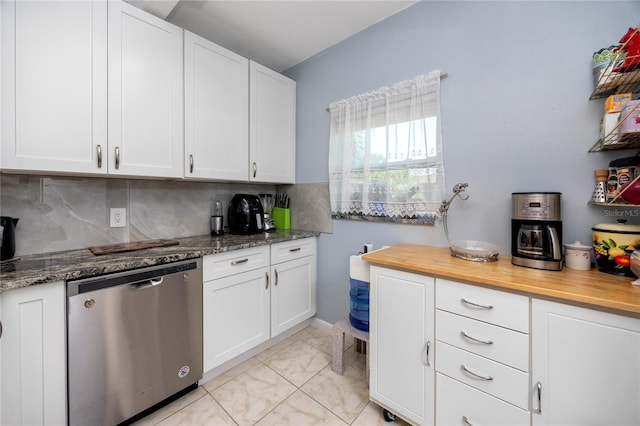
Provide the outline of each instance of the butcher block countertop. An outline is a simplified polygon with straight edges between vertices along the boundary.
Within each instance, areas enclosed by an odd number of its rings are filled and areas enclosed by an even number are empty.
[[[572,270],[565,267],[562,271],[546,271],[512,265],[510,256],[500,256],[497,262],[473,262],[451,256],[449,248],[439,248],[408,244],[400,244],[364,255],[363,259],[372,264],[394,268],[503,289],[563,302],[571,302],[589,307],[640,318],[640,286],[632,285],[633,278],[616,276],[600,272],[596,269],[585,271]]]

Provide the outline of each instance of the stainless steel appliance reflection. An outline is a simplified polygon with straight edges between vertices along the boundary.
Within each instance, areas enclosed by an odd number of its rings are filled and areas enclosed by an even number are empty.
[[[67,282],[68,313],[68,420],[70,425],[114,425],[137,418],[147,410],[160,405],[195,388],[203,373],[202,346],[202,273],[201,260],[197,259],[75,281]]]
[[[512,264],[539,269],[560,271],[563,267],[562,254],[561,194],[556,192],[523,192],[512,194]]]

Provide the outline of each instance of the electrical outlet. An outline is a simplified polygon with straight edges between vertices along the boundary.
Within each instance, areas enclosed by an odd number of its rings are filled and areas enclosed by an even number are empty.
[[[126,227],[126,208],[110,208],[110,227]]]

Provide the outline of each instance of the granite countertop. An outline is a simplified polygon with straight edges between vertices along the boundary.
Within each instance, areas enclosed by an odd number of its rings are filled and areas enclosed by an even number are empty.
[[[474,262],[452,257],[448,248],[439,248],[408,244],[399,245],[372,252],[363,256],[363,259],[372,264],[389,267],[496,288],[513,291],[531,296],[572,303],[634,317],[640,318],[640,286],[631,284],[633,278],[617,276],[601,272],[596,269],[581,271],[565,268],[561,271],[548,271],[511,265],[511,257],[501,255],[496,262]]]
[[[297,239],[318,236],[316,232],[289,230],[278,230],[274,232],[243,236],[226,234],[222,236],[213,237],[208,235],[181,238],[177,238],[178,245],[161,247],[96,256],[88,249],[82,249],[23,256],[0,262],[0,292],[33,285],[84,278],[160,264],[201,257],[206,255],[260,246]]]

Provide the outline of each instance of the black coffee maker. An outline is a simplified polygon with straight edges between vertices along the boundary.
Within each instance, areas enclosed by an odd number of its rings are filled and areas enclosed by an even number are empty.
[[[562,252],[561,194],[557,192],[521,192],[512,194],[512,264],[538,269],[561,271],[563,266]]]
[[[15,252],[15,228],[19,219],[6,216],[0,216],[0,260],[5,260],[10,259],[14,256]]]

